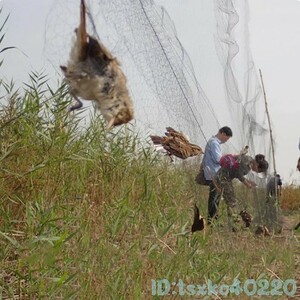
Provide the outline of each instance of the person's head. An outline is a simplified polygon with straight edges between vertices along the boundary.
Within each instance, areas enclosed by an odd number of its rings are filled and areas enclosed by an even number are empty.
[[[231,128],[230,128],[226,126],[225,126],[221,128],[220,128],[217,135],[218,139],[222,142],[220,143],[226,143],[229,139],[230,138],[231,138],[233,134]]]
[[[297,167],[298,171],[300,171],[300,156],[298,160]]]
[[[255,157],[255,158],[250,165],[251,169],[256,172],[259,173],[266,172],[268,168],[269,164],[268,163],[265,159],[265,156],[262,154],[257,154]]]

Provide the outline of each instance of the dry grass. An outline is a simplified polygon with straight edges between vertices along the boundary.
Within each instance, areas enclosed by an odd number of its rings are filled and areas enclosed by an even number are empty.
[[[282,191],[281,204],[281,208],[284,210],[299,211],[300,209],[300,190],[298,186],[286,186],[288,187],[284,187]]]

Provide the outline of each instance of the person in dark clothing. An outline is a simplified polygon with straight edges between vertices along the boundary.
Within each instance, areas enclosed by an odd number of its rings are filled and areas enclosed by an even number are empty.
[[[215,179],[215,184],[217,188],[218,192],[216,197],[220,199],[222,194],[227,207],[229,225],[233,228],[232,221],[233,216],[243,215],[242,210],[240,207],[240,212],[236,211],[238,207],[238,203],[235,196],[232,180],[236,178],[237,179],[249,188],[255,187],[257,185],[245,177],[251,170],[258,173],[265,172],[267,171],[269,164],[265,159],[264,155],[260,154],[256,155],[254,159],[250,156],[244,154],[242,155],[227,155],[221,158],[220,163],[221,163],[221,167],[217,173]],[[247,228],[249,225],[249,219],[247,222]]]
[[[267,184],[267,196],[272,197],[281,196],[282,182],[281,178],[279,174],[276,174],[276,176],[272,176],[269,180]]]

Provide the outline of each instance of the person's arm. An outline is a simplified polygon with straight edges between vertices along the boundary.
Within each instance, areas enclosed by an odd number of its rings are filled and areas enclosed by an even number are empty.
[[[247,188],[251,188],[256,186],[256,183],[252,181],[247,179],[243,176],[242,177],[238,177],[238,178]]]
[[[249,173],[251,169],[249,165],[250,163],[253,159],[249,156],[243,156],[240,162],[240,166],[238,170],[238,174],[237,178],[245,185],[249,188],[255,187],[256,185],[256,183],[252,181],[245,178],[244,175],[248,174]]]

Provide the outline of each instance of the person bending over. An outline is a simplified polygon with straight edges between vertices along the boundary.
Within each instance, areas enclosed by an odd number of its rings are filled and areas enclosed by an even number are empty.
[[[235,178],[237,179],[249,188],[256,186],[256,184],[245,177],[251,170],[258,173],[265,172],[267,171],[269,165],[267,161],[265,160],[265,156],[261,154],[257,154],[254,158],[248,155],[233,155],[229,154],[224,156],[220,159],[220,163],[221,167],[217,173],[215,177],[215,183],[217,191],[216,196],[218,203],[222,194],[227,207],[229,226],[234,229],[232,221],[234,215],[241,215],[243,220],[246,224],[247,228],[250,224],[251,220],[246,222],[242,215],[250,215],[245,212],[241,211],[237,213],[238,206],[239,206],[235,196],[235,194],[232,182]]]

